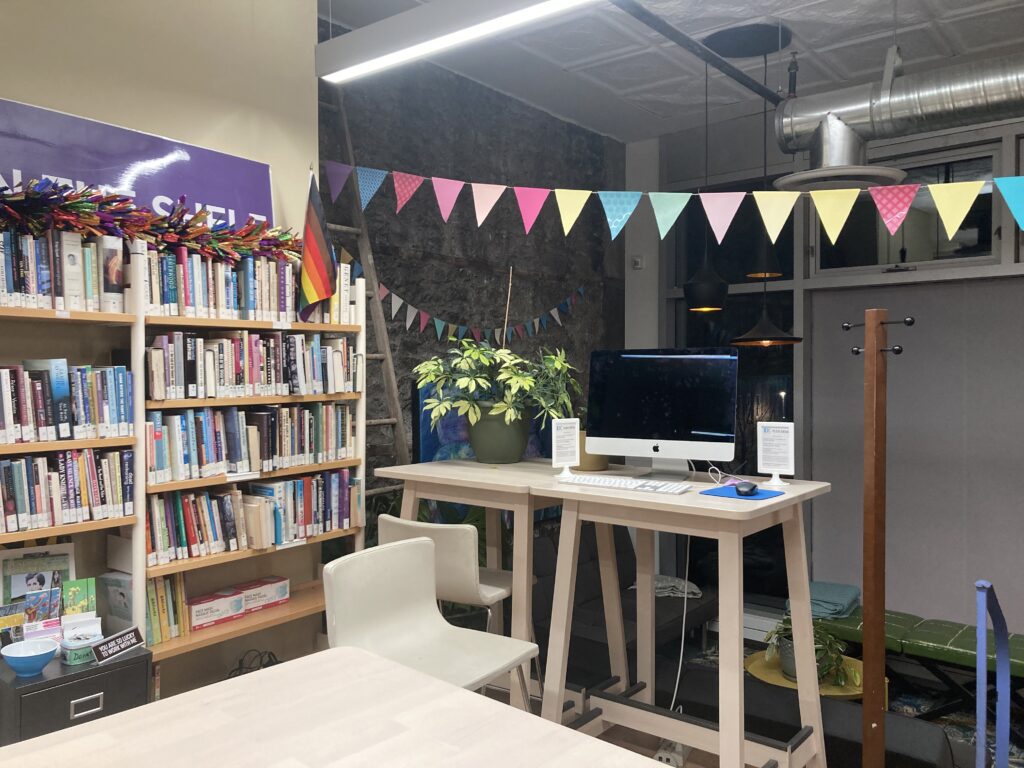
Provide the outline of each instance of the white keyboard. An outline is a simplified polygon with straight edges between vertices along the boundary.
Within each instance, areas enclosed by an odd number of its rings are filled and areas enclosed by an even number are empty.
[[[558,476],[558,481],[573,484],[601,488],[642,491],[667,494],[680,494],[688,490],[692,487],[690,483],[661,481],[642,478],[637,478],[609,475],[574,474],[567,477]]]

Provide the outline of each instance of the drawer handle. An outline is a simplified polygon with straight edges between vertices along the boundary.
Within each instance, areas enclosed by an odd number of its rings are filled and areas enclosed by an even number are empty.
[[[104,705],[103,701],[104,697],[104,692],[99,692],[94,694],[74,700],[70,701],[70,719],[73,720],[82,718],[102,711]],[[81,711],[76,711],[76,707],[88,702],[96,702],[92,708]]]

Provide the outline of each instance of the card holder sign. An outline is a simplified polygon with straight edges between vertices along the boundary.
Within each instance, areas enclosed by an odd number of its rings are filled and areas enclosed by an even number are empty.
[[[144,644],[144,638],[136,625],[128,629],[100,641],[92,646],[98,663],[102,663]]]

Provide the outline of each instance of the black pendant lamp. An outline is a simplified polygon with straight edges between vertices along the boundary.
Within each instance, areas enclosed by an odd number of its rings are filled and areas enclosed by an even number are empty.
[[[711,233],[705,232],[705,251],[703,265],[692,278],[684,284],[684,295],[689,311],[706,313],[723,310],[728,292],[728,283],[715,272],[710,260],[709,245]],[[708,93],[709,73],[708,66],[706,63],[705,70],[705,188],[709,178],[709,104]]]
[[[767,309],[767,279],[782,276],[774,252],[774,245],[770,245],[767,236],[763,239],[765,246],[759,253],[759,258],[754,271],[747,276],[763,279],[763,296],[761,316],[753,328],[744,334],[733,339],[731,344],[735,346],[756,347],[789,346],[802,342],[802,338],[794,336],[782,330],[771,321]],[[763,110],[764,140],[764,180],[767,187],[767,100],[765,100]],[[764,54],[765,85],[767,82],[767,54]]]

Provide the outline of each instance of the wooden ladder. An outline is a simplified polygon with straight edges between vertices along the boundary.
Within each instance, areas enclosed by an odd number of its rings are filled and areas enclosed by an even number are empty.
[[[392,429],[393,453],[397,465],[411,464],[410,445],[407,439],[397,380],[373,253],[368,235],[365,217],[361,208],[357,174],[353,173],[351,177],[355,192],[352,198],[352,219],[355,226],[328,223],[328,230],[341,234],[355,237],[360,262],[365,276],[370,310],[369,317],[373,328],[377,351],[366,355],[366,362],[381,362],[388,417],[380,419],[366,419],[366,428],[388,428]],[[340,89],[329,88],[334,95],[336,109],[342,124],[346,157],[345,162],[355,168],[356,162],[349,125]],[[367,497],[400,489],[400,485],[370,489],[366,491]]]

